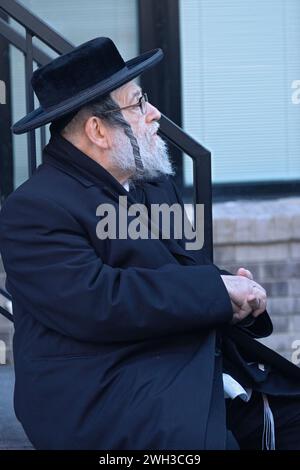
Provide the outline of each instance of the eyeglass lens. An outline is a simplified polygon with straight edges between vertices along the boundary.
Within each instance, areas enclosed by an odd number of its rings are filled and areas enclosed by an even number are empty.
[[[144,115],[146,112],[146,105],[147,107],[146,103],[148,102],[148,97],[146,93],[143,93],[143,94],[140,99],[140,105],[141,111]]]

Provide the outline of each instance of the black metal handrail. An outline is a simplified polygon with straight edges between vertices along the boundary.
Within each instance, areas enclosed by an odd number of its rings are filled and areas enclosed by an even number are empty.
[[[60,54],[68,52],[75,47],[61,35],[34,14],[28,9],[15,0],[0,0],[0,7],[7,15],[15,20],[23,26],[32,36],[36,36],[53,50]]]
[[[0,0],[0,9],[8,18],[12,18],[25,28],[26,36],[24,37],[5,21],[0,18],[0,34],[11,44],[21,51],[25,57],[25,77],[26,109],[27,113],[34,111],[34,100],[33,91],[30,84],[34,61],[40,66],[49,62],[52,58],[31,43],[34,36],[58,54],[64,54],[73,49],[74,45],[68,41],[60,34],[15,0]],[[197,142],[167,117],[162,115],[160,123],[160,133],[175,146],[192,158],[193,162],[194,188],[194,204],[204,204],[204,249],[209,257],[213,260],[212,210],[211,160],[211,154],[207,149]],[[34,130],[27,133],[28,167],[30,176],[36,168],[36,135]],[[41,127],[41,147],[45,145],[45,128]]]
[[[2,289],[1,287],[0,289],[0,294],[6,298],[7,300],[11,300],[11,296],[10,295],[7,291]]]
[[[0,313],[9,320],[13,322],[13,315],[4,308],[5,307],[0,306]],[[0,288],[0,294],[7,299],[7,300],[12,301],[12,299],[10,295],[7,291]]]
[[[4,308],[1,305],[0,307],[0,313],[6,318],[12,322],[14,322],[13,315]]]
[[[193,162],[193,168],[194,182],[193,186],[194,192],[194,200],[195,204],[204,204],[204,249],[208,257],[213,261],[213,244],[212,205],[212,195],[211,172],[211,156],[210,152],[196,141],[166,116],[162,115],[159,133],[169,140],[170,142],[192,158]]]

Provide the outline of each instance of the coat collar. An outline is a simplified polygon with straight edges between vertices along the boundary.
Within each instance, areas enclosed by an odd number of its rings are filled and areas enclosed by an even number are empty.
[[[82,152],[58,133],[53,133],[48,144],[45,148],[43,158],[44,162],[48,163],[66,172],[80,180],[85,186],[98,185],[108,185],[117,191],[120,191],[125,194],[127,190],[102,166],[90,158]]]
[[[157,186],[160,182],[160,178],[147,183],[135,183],[136,187],[133,191],[129,192],[106,170],[99,164],[90,158],[57,133],[54,133],[44,150],[43,161],[55,167],[77,179],[82,184],[87,187],[95,185],[100,186],[102,190],[112,198],[118,202],[120,195],[125,195],[129,204],[133,204],[141,201],[135,198],[140,191],[144,191],[149,204],[166,202],[159,199]],[[187,253],[176,240],[163,238],[160,230],[157,231],[160,233],[160,240],[167,245],[171,252],[177,257],[179,256],[182,264],[196,264],[194,257]],[[144,223],[149,227],[150,221],[147,217]]]
[[[107,189],[111,193],[118,197],[120,195],[125,195],[130,197],[136,193],[134,190],[130,193],[102,166],[93,160],[64,138],[58,133],[53,133],[50,140],[43,153],[43,161],[54,166],[67,173],[79,180],[83,185],[88,187],[94,185],[99,186],[103,189]],[[139,183],[135,181],[134,185],[138,193],[140,188],[148,185],[144,182]],[[156,187],[162,179],[158,178],[149,181],[150,185]],[[132,203],[137,202],[133,197]]]

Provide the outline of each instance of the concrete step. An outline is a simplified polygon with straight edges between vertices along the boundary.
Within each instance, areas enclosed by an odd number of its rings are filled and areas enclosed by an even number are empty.
[[[14,372],[13,365],[1,365],[0,368],[0,450],[28,450],[33,448],[26,436],[21,425],[17,419],[14,412],[13,407]]]

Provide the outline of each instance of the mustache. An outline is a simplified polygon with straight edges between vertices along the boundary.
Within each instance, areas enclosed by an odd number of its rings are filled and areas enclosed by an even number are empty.
[[[153,137],[158,131],[160,127],[160,125],[156,122],[150,125],[152,126],[148,128],[146,133],[145,136],[148,141],[151,141]]]
[[[157,122],[156,122],[151,125],[151,129],[150,130],[152,135],[158,132],[159,128],[160,128],[160,124]]]

